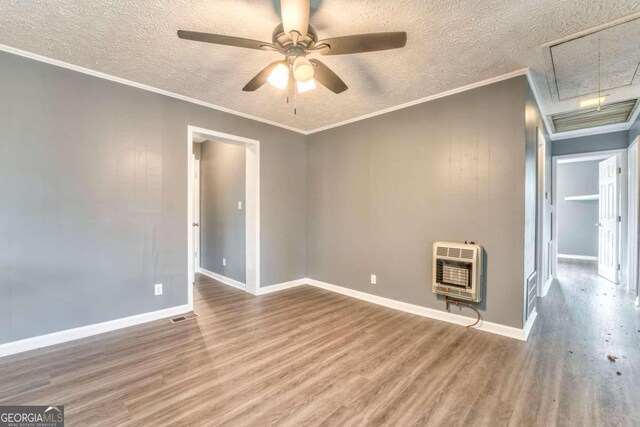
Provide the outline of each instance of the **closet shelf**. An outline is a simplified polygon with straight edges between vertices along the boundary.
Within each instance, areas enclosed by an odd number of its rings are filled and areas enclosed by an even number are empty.
[[[564,198],[565,201],[598,201],[599,199],[599,194],[595,194],[593,195],[570,196]]]

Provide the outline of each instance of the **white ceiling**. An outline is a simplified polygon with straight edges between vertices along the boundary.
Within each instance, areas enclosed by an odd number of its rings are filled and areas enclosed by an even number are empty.
[[[280,22],[274,0],[103,0],[99,2],[80,0],[13,1],[0,2],[0,43],[9,46],[148,85],[307,131],[336,123],[487,79],[529,66],[546,114],[576,109],[575,100],[558,101],[551,93],[543,45],[632,14],[640,12],[640,1],[622,0],[388,0],[312,0],[314,11],[310,20],[321,38],[367,32],[405,31],[409,34],[406,49],[346,56],[326,56],[322,60],[341,76],[350,89],[337,96],[323,88],[298,96],[298,115],[285,102],[284,93],[268,85],[253,93],[242,92],[241,88],[261,69],[279,56],[275,53],[213,45],[182,40],[175,35],[178,29],[211,32],[269,41],[274,27]],[[635,84],[607,91],[613,98],[627,99],[640,96],[640,79],[636,78]],[[612,37],[618,50],[640,45],[636,34]],[[592,50],[592,43],[571,46],[570,57]],[[584,81],[565,85],[590,85]]]

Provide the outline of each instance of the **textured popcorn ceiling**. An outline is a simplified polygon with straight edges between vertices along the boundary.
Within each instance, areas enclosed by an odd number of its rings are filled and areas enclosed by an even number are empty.
[[[405,30],[408,34],[407,47],[399,50],[337,57],[324,57],[323,61],[341,76],[350,89],[338,96],[322,88],[299,96],[297,117],[285,102],[284,94],[268,85],[253,93],[245,93],[240,90],[258,71],[280,55],[274,53],[211,45],[177,39],[177,29],[212,32],[269,41],[272,30],[280,22],[275,0],[101,0],[37,0],[24,1],[2,0],[0,4],[0,44],[6,45],[180,94],[305,130],[310,130],[442,92],[530,66],[546,113],[575,109],[575,101],[554,101],[549,88],[541,45],[640,11],[640,1],[618,0],[388,0],[314,0],[311,21],[321,38],[367,32]],[[613,98],[640,96],[637,80],[635,86],[609,91]],[[615,43],[638,44],[638,39],[618,37]]]

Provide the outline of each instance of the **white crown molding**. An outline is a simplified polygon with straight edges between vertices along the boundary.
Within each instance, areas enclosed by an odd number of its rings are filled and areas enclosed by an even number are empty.
[[[128,317],[95,324],[80,327],[39,336],[6,343],[0,345],[0,357],[6,356],[49,346],[92,336],[145,323],[179,315],[192,311],[193,307],[188,304],[184,305],[136,315]]]
[[[640,114],[640,106],[636,108],[629,121],[624,123],[566,132],[552,133],[549,118],[544,112],[537,89],[533,81],[529,68],[525,68],[464,86],[360,116],[308,131],[220,106],[193,98],[104,73],[5,45],[0,44],[0,50],[12,54],[107,80],[177,99],[197,105],[274,126],[305,135],[309,135],[381,115],[481,87],[522,75],[526,75],[546,126],[551,140],[557,140],[629,130]]]
[[[129,86],[163,95],[208,108],[259,122],[307,135],[306,131],[276,122],[258,117],[186,96],[174,93],[169,91],[100,72],[51,58],[26,51],[5,45],[0,44],[0,50],[8,53],[67,69]]]
[[[307,134],[312,134],[364,120],[413,106],[449,96],[471,90],[477,88],[513,78],[519,76],[527,74],[529,69],[523,68],[512,72],[474,83],[419,99],[381,110],[329,125],[318,128],[307,132]]]
[[[527,80],[532,91],[534,96],[534,98],[539,110],[546,128],[547,133],[552,141],[555,140],[555,134],[551,131],[553,128],[549,122],[549,118],[545,112],[542,103],[540,99],[539,93],[535,84],[530,70],[527,70],[526,74]]]
[[[492,78],[409,102],[354,118],[308,131],[297,128],[230,109],[193,98],[115,76],[40,55],[9,46],[0,44],[0,50],[23,57],[96,77],[170,97],[219,111],[271,125],[299,133],[304,135],[308,135],[391,112],[470,90],[529,73],[527,68],[518,70]]]

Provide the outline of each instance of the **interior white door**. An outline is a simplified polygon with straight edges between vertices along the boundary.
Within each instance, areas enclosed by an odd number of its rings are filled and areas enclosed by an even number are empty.
[[[619,228],[618,187],[618,160],[617,155],[599,163],[599,224],[598,222],[599,234],[598,271],[599,275],[615,283],[618,283],[619,256],[618,251]]]
[[[194,253],[194,272],[199,272],[200,266],[200,157],[197,152],[194,155],[194,189],[193,198],[194,196],[193,205],[193,231]]]

